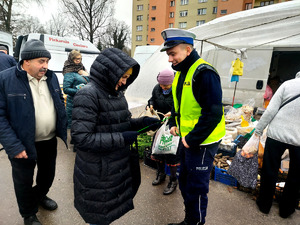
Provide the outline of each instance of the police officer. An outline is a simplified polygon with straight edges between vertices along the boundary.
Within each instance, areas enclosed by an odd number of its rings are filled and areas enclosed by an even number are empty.
[[[166,51],[173,69],[177,71],[172,86],[172,91],[174,102],[174,107],[172,111],[172,116],[173,120],[170,121],[171,133],[182,137],[180,145],[180,151],[181,165],[179,179],[179,186],[184,200],[185,210],[185,219],[180,223],[172,223],[168,225],[199,225],[205,223],[205,219],[208,200],[207,194],[209,190],[209,180],[214,158],[221,140],[225,133],[225,122],[222,103],[222,93],[219,75],[212,65],[202,59],[193,47],[195,37],[194,33],[184,30],[169,28],[162,31],[162,36],[165,40],[164,45],[161,51]]]

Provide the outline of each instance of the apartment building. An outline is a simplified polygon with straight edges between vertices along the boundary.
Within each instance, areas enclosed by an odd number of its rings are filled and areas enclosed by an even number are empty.
[[[283,2],[288,0],[274,0],[270,1],[262,0],[133,0],[132,21],[132,42],[131,51],[133,56],[136,46],[149,45],[161,45],[163,42],[161,35],[162,30],[169,28],[175,28],[188,29],[208,22],[218,17],[241,11]]]

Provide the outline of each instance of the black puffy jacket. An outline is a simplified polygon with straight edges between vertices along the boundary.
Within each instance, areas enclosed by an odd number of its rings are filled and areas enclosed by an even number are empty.
[[[173,99],[172,92],[166,95],[163,94],[163,91],[159,84],[157,84],[153,89],[152,93],[152,97],[148,100],[148,106],[153,105],[153,108],[159,112],[165,114],[169,112],[171,112],[171,110],[173,106]],[[163,120],[163,115],[159,114],[161,120],[162,118]]]
[[[118,49],[107,49],[102,51],[91,66],[90,75],[90,83],[78,91],[74,98],[71,134],[77,150],[74,172],[74,183],[75,205],[80,214],[87,223],[91,223],[104,225],[109,224],[123,215],[133,208],[133,200],[134,195],[132,187],[132,178],[129,166],[129,158],[130,150],[128,145],[125,145],[124,139],[121,132],[140,129],[142,125],[141,119],[132,119],[123,91],[135,80],[138,74],[140,66],[136,61]],[[133,73],[128,79],[126,85],[120,87],[118,91],[114,89],[119,80],[131,66],[133,69]]]

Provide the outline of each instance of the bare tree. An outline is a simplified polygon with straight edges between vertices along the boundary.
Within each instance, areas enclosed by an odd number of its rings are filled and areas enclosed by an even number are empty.
[[[12,22],[13,10],[13,6],[18,5],[23,5],[21,4],[25,3],[20,0],[0,0],[0,20],[2,23],[2,27],[1,28],[6,31],[12,33]],[[27,2],[35,2],[39,4],[40,5],[42,5],[42,0],[27,0]]]
[[[37,17],[35,17],[27,15],[22,15],[22,19],[19,19],[14,22],[14,31],[13,33],[15,37],[19,36],[20,35],[32,33],[46,33],[44,26],[42,25]]]
[[[70,31],[70,26],[66,18],[67,17],[61,16],[61,13],[58,13],[55,15],[52,14],[52,17],[50,21],[49,21],[46,29],[49,34],[63,37],[69,35]]]
[[[107,48],[110,47],[118,48],[119,49],[124,50],[124,49],[129,42],[130,36],[130,27],[123,21],[119,21],[115,19],[111,19],[108,25],[105,33],[101,39],[99,40],[101,41],[103,46]]]
[[[73,26],[78,35],[82,40],[86,39],[93,43],[103,34],[103,27],[104,29],[108,19],[113,15],[114,11],[115,4],[115,0],[61,0],[68,12]]]

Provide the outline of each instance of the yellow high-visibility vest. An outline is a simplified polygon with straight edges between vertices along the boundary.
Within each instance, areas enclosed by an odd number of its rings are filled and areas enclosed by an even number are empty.
[[[196,100],[193,94],[192,87],[192,79],[195,71],[199,65],[204,64],[211,65],[201,58],[200,58],[190,67],[188,71],[183,85],[182,92],[180,108],[180,129],[179,127],[180,132],[183,137],[187,135],[191,131],[192,131],[196,123],[198,123],[199,117],[202,115],[201,112],[202,109],[199,104]],[[208,137],[200,145],[206,145],[217,142],[222,139],[225,135],[225,123],[224,112],[221,120],[216,127]],[[176,95],[176,91],[180,74],[180,72],[177,72],[174,79],[172,86],[172,91],[174,103],[175,112],[178,113],[179,107],[178,100]],[[178,118],[176,115],[176,122],[178,126]]]

